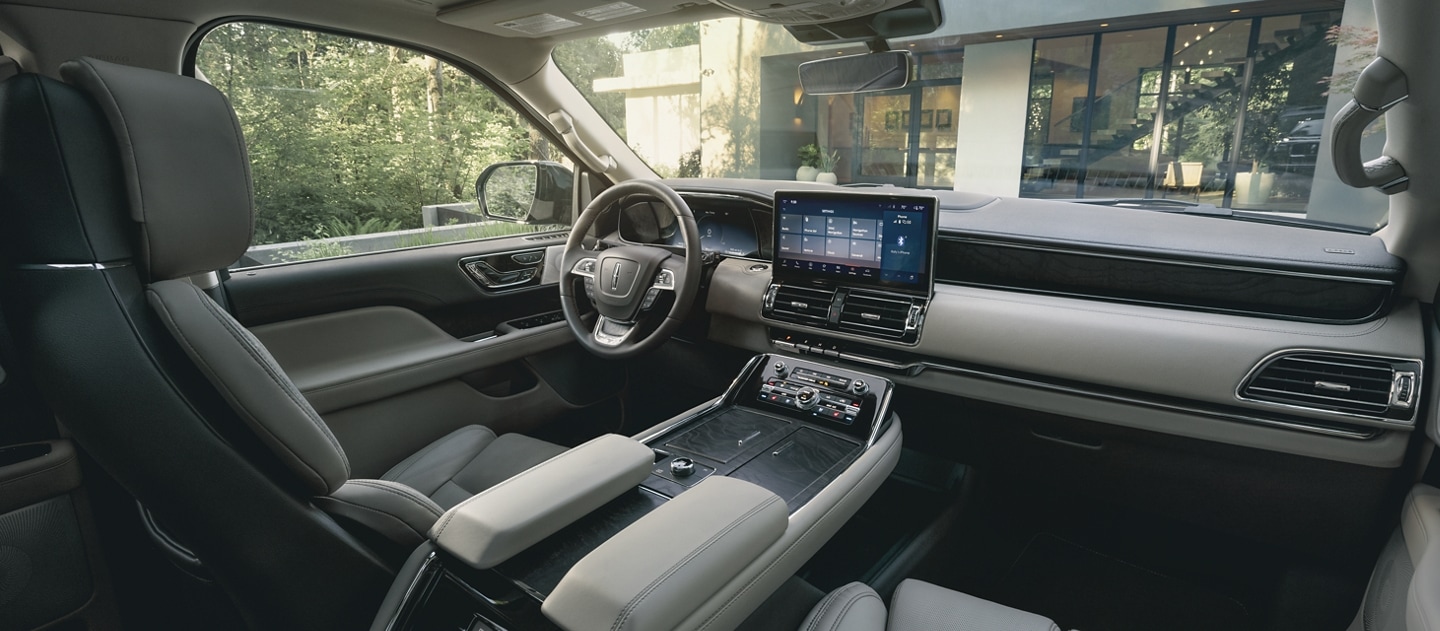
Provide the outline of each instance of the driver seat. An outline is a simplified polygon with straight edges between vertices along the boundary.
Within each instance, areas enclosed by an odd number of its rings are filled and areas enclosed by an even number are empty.
[[[367,626],[400,560],[420,541],[443,509],[564,451],[559,446],[518,435],[497,436],[482,426],[460,428],[399,463],[379,480],[351,480],[346,454],[327,426],[258,340],[192,280],[235,262],[250,244],[254,217],[248,156],[235,114],[219,91],[196,79],[82,58],[61,66],[62,82],[31,73],[0,82],[0,199],[4,200],[7,269],[0,296],[22,356],[59,420],[88,454],[175,535],[240,607],[252,626],[280,628],[357,628]]]

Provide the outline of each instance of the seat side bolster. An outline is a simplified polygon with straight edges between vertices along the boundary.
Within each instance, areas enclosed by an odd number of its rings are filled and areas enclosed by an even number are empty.
[[[347,481],[350,475],[348,462],[341,447],[326,425],[260,343],[198,288],[184,280],[154,282],[148,292],[149,302],[166,327],[191,359],[238,414],[289,469],[296,473],[313,495],[328,495]]]
[[[801,631],[881,631],[885,630],[887,613],[883,600],[873,589],[863,583],[853,582],[833,591],[814,607],[801,627]]]

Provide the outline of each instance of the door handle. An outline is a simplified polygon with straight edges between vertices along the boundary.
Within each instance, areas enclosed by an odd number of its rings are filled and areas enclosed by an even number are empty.
[[[1403,71],[1388,60],[1378,57],[1361,72],[1356,82],[1353,98],[1335,115],[1332,131],[1332,158],[1339,179],[1347,185],[1358,188],[1372,187],[1388,195],[1408,190],[1409,178],[1403,166],[1393,157],[1385,155],[1370,161],[1363,161],[1360,148],[1365,128],[1395,105],[1408,98],[1408,81]]]

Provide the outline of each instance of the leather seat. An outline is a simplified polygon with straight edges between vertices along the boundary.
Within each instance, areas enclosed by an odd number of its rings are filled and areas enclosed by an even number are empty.
[[[25,73],[0,83],[0,203],[6,227],[0,233],[8,263],[0,294],[22,360],[60,421],[82,447],[199,558],[256,627],[354,628],[366,625],[398,562],[386,552],[410,551],[445,507],[563,451],[560,447],[520,436],[497,436],[480,426],[459,429],[396,465],[382,480],[352,480],[343,447],[262,344],[192,279],[211,278],[247,250],[253,230],[253,202],[248,157],[235,114],[217,89],[194,79],[82,58],[62,65],[62,81]]]
[[[801,627],[803,631],[1060,631],[1059,627],[1047,618],[914,579],[909,579],[900,583],[894,594],[888,612],[882,598],[867,585],[857,582],[846,585],[830,593],[815,606]]]

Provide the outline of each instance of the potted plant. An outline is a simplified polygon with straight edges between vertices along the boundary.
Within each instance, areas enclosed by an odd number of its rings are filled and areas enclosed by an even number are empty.
[[[820,169],[815,168],[820,164],[820,151],[816,144],[811,143],[800,147],[797,153],[801,166],[797,170],[795,179],[798,181],[815,181]]]
[[[839,160],[839,152],[835,150],[825,150],[819,152],[819,172],[814,181],[831,184],[836,184],[839,180],[834,172]]]
[[[1274,186],[1275,174],[1267,171],[1267,165],[1259,159],[1252,163],[1252,169],[1248,172],[1241,172],[1236,174],[1232,206],[1265,204],[1269,199]]]

